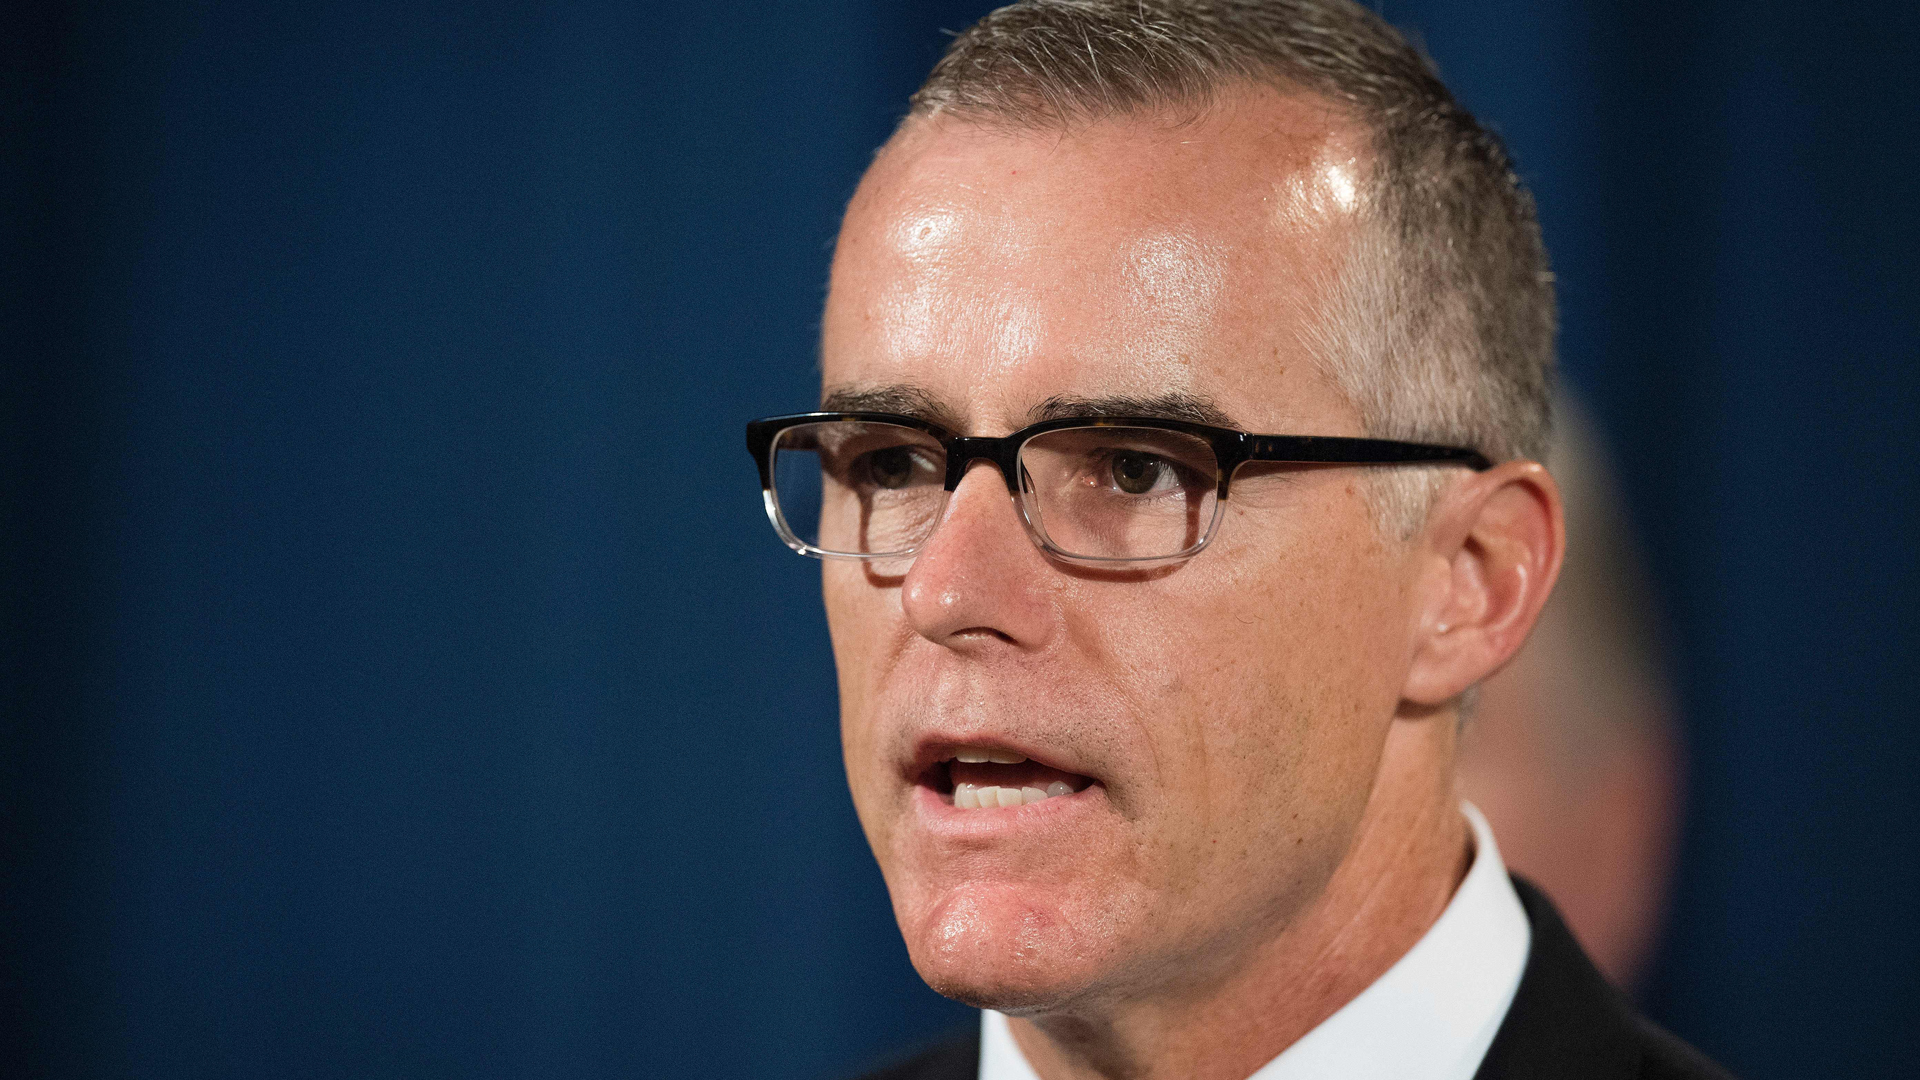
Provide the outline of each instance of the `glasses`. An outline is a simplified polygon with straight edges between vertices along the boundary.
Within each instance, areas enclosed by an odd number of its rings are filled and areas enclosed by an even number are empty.
[[[974,460],[988,460],[999,468],[1031,539],[1054,557],[1080,564],[1146,566],[1189,558],[1206,546],[1219,526],[1235,470],[1247,462],[1347,465],[1458,465],[1485,471],[1491,461],[1470,449],[1375,439],[1255,434],[1183,421],[1140,417],[1087,417],[1046,420],[1002,437],[962,436],[910,416],[867,412],[819,412],[763,418],[747,424],[747,444],[759,467],[767,513],[783,542],[800,554],[818,558],[895,559],[911,556],[930,538],[949,498]]]

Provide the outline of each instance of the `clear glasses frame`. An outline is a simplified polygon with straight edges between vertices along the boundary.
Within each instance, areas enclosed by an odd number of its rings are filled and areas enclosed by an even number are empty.
[[[814,558],[874,560],[911,558],[931,535],[932,527],[913,546],[882,552],[848,552],[819,548],[797,535],[783,515],[776,483],[776,448],[783,433],[795,427],[838,423],[891,425],[916,431],[936,441],[944,452],[944,498],[951,495],[974,462],[984,460],[998,468],[1030,539],[1050,555],[1070,563],[1119,569],[1147,568],[1189,559],[1209,544],[1224,513],[1232,479],[1239,466],[1251,462],[1346,466],[1459,465],[1481,472],[1492,467],[1491,460],[1473,449],[1410,442],[1351,437],[1260,434],[1159,417],[1115,416],[1068,417],[1042,421],[1001,437],[963,436],[914,416],[877,412],[810,412],[755,419],[746,425],[747,447],[758,465],[766,511],[778,535],[794,552]],[[1195,539],[1178,551],[1141,557],[1094,555],[1073,551],[1055,542],[1036,512],[1033,490],[1023,483],[1022,451],[1034,438],[1056,432],[1101,428],[1124,428],[1173,433],[1205,441],[1212,449],[1214,465],[1210,479],[1217,489],[1210,518]],[[944,500],[934,515],[935,523],[944,510]]]

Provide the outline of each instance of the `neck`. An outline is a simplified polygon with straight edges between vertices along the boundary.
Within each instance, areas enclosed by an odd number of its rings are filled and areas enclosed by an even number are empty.
[[[1453,789],[1451,765],[1455,722],[1448,714],[1395,720],[1371,797],[1348,853],[1316,900],[1212,985],[1162,998],[1147,996],[1091,1009],[1012,1019],[1010,1028],[1023,1053],[1044,1080],[1243,1080],[1353,999],[1411,949],[1441,915],[1471,863],[1471,837]]]

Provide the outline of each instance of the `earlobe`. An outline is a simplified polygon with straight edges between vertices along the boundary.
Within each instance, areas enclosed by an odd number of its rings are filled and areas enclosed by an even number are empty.
[[[1445,704],[1496,671],[1516,653],[1531,630],[1557,576],[1564,553],[1564,526],[1558,485],[1539,463],[1515,460],[1475,476],[1450,490],[1430,518],[1426,538],[1436,569],[1416,631],[1413,655],[1403,696],[1408,702],[1429,707]]]

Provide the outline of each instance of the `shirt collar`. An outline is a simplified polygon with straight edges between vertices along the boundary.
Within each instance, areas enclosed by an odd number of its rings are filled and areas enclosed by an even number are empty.
[[[1403,957],[1364,991],[1247,1079],[1256,1080],[1471,1080],[1508,1010],[1523,973],[1531,939],[1529,922],[1509,879],[1489,826],[1475,806],[1462,802],[1462,811],[1471,825],[1475,846],[1473,864],[1440,917]],[[1039,1080],[1012,1037],[1005,1015],[983,1011],[979,1080]]]

